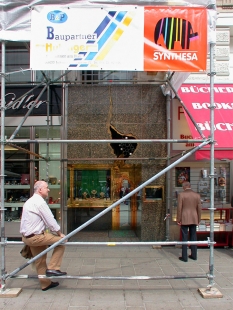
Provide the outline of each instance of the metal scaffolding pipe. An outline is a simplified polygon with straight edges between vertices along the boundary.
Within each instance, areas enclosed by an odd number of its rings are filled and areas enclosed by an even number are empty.
[[[147,242],[98,242],[69,242],[63,243],[67,246],[75,246],[98,245],[117,246],[115,245],[126,246],[148,246],[159,245],[163,246],[186,245],[205,245],[209,246],[210,245],[210,241],[209,239],[205,241],[189,241],[185,242],[179,241],[175,241]],[[21,245],[25,244],[21,241],[4,241],[6,242],[1,242],[1,244],[8,245]]]
[[[17,73],[22,73],[26,71],[31,71],[30,67],[29,69],[23,69],[15,71],[10,72],[6,72],[6,76],[11,75]]]
[[[141,84],[139,83],[141,83],[155,86],[159,88],[162,84],[166,83],[166,79],[154,81],[147,81],[138,79],[136,80],[125,80],[127,79],[113,80],[109,79],[103,80],[93,80],[93,81],[85,79],[80,81],[76,81],[68,79],[64,79],[64,81],[63,82],[68,84],[71,86],[83,86],[85,83],[85,86],[91,87],[96,86],[97,82],[98,84],[105,83],[112,83],[110,84],[114,86],[117,84],[125,83],[129,85],[135,85],[135,83]],[[69,73],[70,71],[55,79],[51,81],[51,85],[52,84],[60,83],[61,78]],[[21,70],[13,72],[12,73],[16,73],[30,70],[32,69],[24,69],[26,70]],[[15,82],[10,82],[9,80],[8,85],[15,84]],[[19,82],[16,84],[25,84],[25,82]],[[6,75],[10,75],[11,73],[12,72],[7,72]],[[34,81],[34,85],[35,84],[39,83],[36,81]]]
[[[215,76],[214,67],[214,43],[210,43],[210,74],[209,72],[210,80],[210,136],[211,140],[210,147],[210,209],[209,207],[210,215],[210,241],[214,241],[214,209],[215,211],[214,204],[214,150],[214,111],[215,107],[214,98],[214,74]],[[214,283],[213,279],[214,277],[214,247],[211,243],[210,249],[209,266],[209,272],[211,276],[209,279],[209,283],[210,287],[212,287]]]
[[[158,178],[169,170],[174,167],[179,163],[209,143],[209,139],[198,146],[196,147],[186,154],[180,159],[174,162],[168,167],[162,170],[156,175],[151,178],[136,188],[126,195],[98,214],[68,234],[60,240],[52,245],[47,249],[43,251],[36,256],[29,260],[27,262],[8,274],[4,275],[4,279],[6,279],[18,273],[18,272],[26,267],[39,258],[53,249],[57,246],[61,244],[68,239],[78,232],[111,210],[122,202],[129,198],[135,194],[147,185]]]
[[[18,159],[17,162],[24,161],[22,162],[31,161],[29,162],[43,161],[47,160],[50,162],[55,161],[59,161],[63,162],[68,161],[109,161],[118,161],[137,160],[164,160],[164,161],[168,159],[167,157],[160,157],[162,158],[157,157],[151,158],[142,157],[138,158],[139,157],[120,158],[115,157],[101,158],[96,157],[94,158],[89,158],[91,157],[85,158],[45,158],[41,156],[39,156],[43,158],[37,159]],[[7,159],[6,162],[13,162],[16,160],[14,159]],[[33,152],[30,152],[30,154],[36,156],[37,154],[34,155]],[[13,143],[12,145],[14,145]]]
[[[164,219],[165,221],[166,219],[166,241],[169,241],[170,237],[170,209],[171,205],[170,188],[171,174],[171,170],[169,170],[166,175],[166,215]],[[170,113],[171,107],[171,92],[167,95],[166,96],[166,107],[167,127],[167,138],[170,139],[171,137],[171,117]],[[171,153],[171,146],[168,142],[167,147],[167,166],[169,166],[171,162],[171,157],[170,159]]]
[[[38,159],[17,159],[17,161],[29,161],[33,162],[42,160],[57,161],[65,162],[66,161],[102,161],[115,160],[119,161],[136,160],[165,160],[172,159],[179,156],[183,156],[187,151],[188,150],[184,150],[183,152],[176,154],[174,156],[160,157],[150,157],[152,158],[143,157],[137,158],[139,157],[118,158],[113,157],[103,158],[96,158],[98,157],[93,158],[87,157],[89,158],[63,158],[65,157],[59,158],[52,158],[46,159],[48,158]],[[7,162],[15,161],[15,159],[6,159]],[[13,146],[15,145],[13,144],[12,144]]]
[[[104,279],[113,280],[150,280],[171,279],[179,279],[200,278],[208,278],[208,275],[204,274],[206,275],[174,275],[168,276],[170,275],[160,276],[71,276],[67,275],[63,276],[59,276],[53,277],[54,276],[49,277],[49,279],[56,278],[65,279],[69,279],[90,280],[100,280]],[[16,276],[12,276],[11,278],[22,279],[42,279],[47,278],[46,276],[42,275],[20,275]]]
[[[154,143],[202,143],[197,147],[169,166],[124,197],[100,213],[89,221],[82,225],[53,245],[28,262],[29,263],[23,265],[24,267],[8,275],[5,274],[5,246],[6,242],[3,241],[5,237],[4,214],[4,173],[5,167],[4,163],[1,163],[1,234],[2,256],[2,277],[1,290],[5,290],[5,279],[10,278],[21,278],[25,277],[30,278],[44,278],[47,276],[32,276],[25,275],[14,276],[17,272],[27,266],[38,258],[51,250],[66,240],[77,232],[81,230],[109,211],[121,202],[130,197],[142,188],[156,179],[192,154],[203,147],[204,145],[211,144],[211,160],[210,177],[212,178],[210,184],[211,191],[210,224],[210,238],[207,242],[203,241],[193,242],[187,242],[188,245],[195,244],[206,244],[211,245],[209,266],[210,270],[210,275],[189,275],[161,276],[147,276],[115,277],[65,276],[59,278],[82,279],[100,279],[133,280],[145,280],[168,279],[202,278],[207,278],[211,279],[210,286],[213,286],[213,278],[214,262],[213,255],[214,233],[213,229],[214,219],[214,182],[213,178],[214,162],[214,93],[213,86],[214,82],[212,77],[213,75],[212,69],[214,64],[213,57],[213,50],[214,44],[210,43],[210,80],[211,90],[210,94],[211,100],[211,139],[206,139],[201,130],[197,125],[181,100],[180,101],[183,107],[196,127],[196,128],[203,140],[198,139],[180,140],[172,140],[168,139],[164,140],[138,140],[134,139],[124,140],[49,140],[47,136],[47,140],[24,140],[14,140],[15,143],[92,143]],[[2,42],[2,95],[5,93],[5,42]],[[142,242],[134,243],[92,243],[75,243],[69,242],[65,245],[90,244],[90,245],[97,244],[95,245],[105,244],[112,246],[117,244],[122,245],[144,245]],[[5,161],[4,148],[5,138],[4,134],[4,129],[1,129],[1,161]],[[1,119],[2,121],[1,125],[4,127],[5,110],[5,98],[2,96]],[[22,125],[30,112],[29,112],[17,128],[8,142],[11,143],[19,129]],[[152,242],[151,245],[174,245],[169,242]],[[158,81],[149,84],[158,84],[159,88],[162,81]],[[173,242],[177,245],[186,244],[186,242]],[[93,83],[100,82],[105,82],[110,79],[101,81],[96,79]],[[167,81],[170,87],[174,90],[169,80]],[[53,83],[59,80],[62,77],[58,77]],[[128,80],[124,80],[128,83],[135,83]],[[84,159],[82,160],[95,160],[97,159]],[[117,81],[113,81],[113,83],[120,83]],[[109,160],[116,160],[114,157]],[[78,83],[86,82],[82,80]],[[67,72],[61,76],[67,75]],[[135,158],[131,158],[129,159],[136,160]],[[148,242],[145,245],[150,245]]]
[[[2,70],[1,77],[1,141],[1,151],[0,149],[1,157],[1,162],[0,167],[1,165],[0,186],[0,196],[1,210],[0,208],[1,214],[1,243],[5,238],[5,202],[4,204],[5,198],[4,188],[5,180],[5,152],[3,140],[5,139],[5,53],[6,45],[5,41],[2,41],[1,46],[2,55],[1,60],[1,66]],[[5,273],[5,248],[2,244],[1,249],[1,276],[3,277]],[[5,283],[4,279],[2,279],[1,286],[1,291],[5,291]]]
[[[38,139],[34,140],[24,139],[16,139],[12,140],[7,138],[6,143],[49,143],[96,143],[132,143],[130,144],[137,143],[202,143],[210,140],[206,139],[203,140],[201,139],[116,139],[110,140],[112,139],[100,140],[84,140],[86,139],[80,140],[56,140]]]

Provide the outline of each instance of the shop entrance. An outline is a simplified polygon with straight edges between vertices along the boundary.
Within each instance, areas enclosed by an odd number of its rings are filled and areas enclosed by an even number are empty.
[[[140,185],[141,181],[141,165],[126,165],[118,161],[110,165],[84,165],[80,164],[68,165],[67,195],[68,197],[67,202],[68,212],[67,225],[69,233],[89,220],[121,198]],[[110,238],[128,236],[131,231],[135,233],[140,230],[141,220],[141,192],[138,193],[127,199],[98,219],[83,229],[83,231],[91,232],[102,231],[108,232]]]

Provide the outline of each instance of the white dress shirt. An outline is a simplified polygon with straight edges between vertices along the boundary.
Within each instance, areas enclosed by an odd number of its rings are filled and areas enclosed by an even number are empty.
[[[49,228],[51,232],[56,232],[60,230],[60,227],[54,217],[49,207],[44,199],[38,194],[34,194],[33,196],[26,201],[23,207],[20,229],[20,233],[25,236],[28,236],[32,234],[41,234],[47,228]]]

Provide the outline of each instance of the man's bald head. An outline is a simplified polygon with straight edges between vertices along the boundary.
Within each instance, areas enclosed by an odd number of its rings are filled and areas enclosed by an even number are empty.
[[[182,183],[182,186],[184,190],[188,188],[191,188],[191,186],[190,182],[185,181],[185,182]]]
[[[48,197],[48,194],[49,190],[47,182],[43,181],[37,181],[34,185],[34,192],[35,194],[39,194],[41,197],[46,198]]]

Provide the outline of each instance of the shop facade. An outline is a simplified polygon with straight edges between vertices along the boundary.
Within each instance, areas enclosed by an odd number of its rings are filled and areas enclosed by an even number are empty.
[[[177,99],[167,101],[158,85],[96,85],[68,86],[54,86],[50,91],[51,97],[49,111],[46,105],[47,91],[41,99],[32,115],[26,119],[24,124],[16,135],[18,138],[31,140],[38,139],[46,139],[57,140],[57,143],[27,144],[17,144],[19,149],[10,146],[5,150],[6,180],[5,184],[6,222],[6,233],[9,238],[17,237],[23,203],[32,193],[34,181],[38,179],[48,180],[50,191],[48,202],[53,214],[63,227],[64,232],[69,233],[98,214],[168,166],[167,158],[168,150],[167,144],[141,143],[133,143],[133,139],[167,139],[167,104],[171,101],[171,139],[193,139],[183,108]],[[105,231],[132,231],[141,241],[158,240],[179,240],[179,229],[176,223],[177,194],[182,190],[182,180],[189,180],[194,190],[200,193],[203,203],[203,215],[208,226],[208,208],[210,204],[210,158],[198,160],[192,155],[165,174],[111,210],[95,222],[85,228],[88,232]],[[225,209],[230,207],[230,201],[232,194],[232,164],[231,159],[232,149],[224,150],[224,157],[215,159],[215,190],[214,197],[216,210],[216,219],[222,224],[230,223],[229,212]],[[7,138],[11,136],[31,103],[38,94],[24,95],[22,99],[15,102],[13,107],[7,111],[5,131]],[[176,159],[181,157],[182,152],[187,152],[195,145],[186,143],[172,143],[170,157]],[[10,86],[7,90],[7,103],[29,91],[32,87]],[[76,140],[96,140],[98,143],[58,143],[61,139]],[[118,138],[131,140],[127,144],[103,143],[104,140],[113,140]],[[227,151],[230,158],[226,158]],[[166,214],[170,214],[165,221]]]
[[[61,222],[61,201],[62,197],[61,184],[61,146],[59,142],[52,145],[42,144],[28,143],[29,140],[42,139],[60,140],[63,128],[61,119],[62,115],[63,104],[62,87],[58,85],[52,86],[44,91],[39,100],[37,100],[38,96],[42,91],[43,87],[36,88],[32,85],[21,85],[10,85],[6,87],[5,137],[5,139],[15,136],[15,138],[24,140],[24,143],[8,144],[5,145],[5,182],[4,186],[5,220],[6,236],[9,238],[16,238],[20,237],[19,230],[23,204],[33,193],[33,186],[36,180],[47,180],[49,184],[50,190],[48,202],[52,212],[57,220]],[[30,116],[25,118],[26,114],[35,101],[37,102]],[[18,129],[19,125],[23,122],[22,126]]]
[[[67,210],[67,228],[69,232],[101,211],[115,202],[166,167],[166,145],[150,143],[133,143],[133,139],[166,139],[166,99],[157,85],[120,85],[96,86],[71,86],[68,90],[67,135],[68,140],[100,140],[129,139],[130,143],[120,145],[115,143],[71,143],[67,145],[68,163],[67,167],[69,184]],[[104,216],[85,230],[133,230],[141,240],[165,240],[165,224],[164,219],[166,212],[166,179],[164,175],[151,184],[111,210]]]
[[[61,104],[60,111],[54,112],[52,108],[45,111],[43,116],[38,114],[27,119],[17,134],[27,140],[44,139],[58,140],[58,143],[28,144],[23,146],[28,152],[19,149],[13,154],[6,150],[6,170],[11,172],[6,180],[6,202],[11,213],[7,212],[7,225],[16,220],[19,227],[20,209],[25,199],[32,194],[32,188],[36,178],[48,180],[51,190],[48,202],[65,233],[69,232],[106,208],[142,183],[168,166],[173,157],[192,147],[192,145],[172,144],[170,153],[168,144],[132,143],[133,139],[159,139],[174,138],[191,137],[191,132],[182,125],[180,133],[175,134],[178,127],[176,119],[183,116],[180,107],[177,116],[172,110],[172,131],[168,133],[168,126],[170,119],[167,115],[167,98],[163,95],[160,85],[166,83],[164,72],[96,71],[90,75],[88,71],[74,71],[70,73],[66,72],[67,82],[59,81]],[[209,160],[197,162],[193,156],[189,160],[181,163],[168,174],[163,176],[109,212],[102,220],[87,228],[94,232],[100,229],[111,230],[132,229],[141,240],[176,240],[180,237],[175,224],[176,197],[181,188],[177,180],[179,173],[188,174],[194,190],[203,191],[203,200],[208,203],[208,185],[201,173],[209,169]],[[220,177],[225,178],[225,188],[220,188],[218,182],[216,186],[216,202],[229,204],[231,193],[231,163],[219,160],[216,164],[216,181]],[[41,81],[45,78],[55,80],[62,72],[49,70],[44,72],[34,71],[19,72],[14,75],[10,75],[8,80],[14,87],[22,82]],[[61,139],[76,140],[96,140],[115,139],[119,137],[131,140],[128,144],[117,145],[113,143],[59,143]],[[17,53],[12,49],[11,61],[16,58],[16,62],[8,66],[8,71],[12,71],[16,64],[24,59],[27,68],[29,64],[29,54],[26,48],[22,51],[22,46],[17,47]],[[6,136],[10,137],[19,123],[20,116],[6,115]],[[226,40],[222,49],[225,59],[230,40]],[[21,164],[24,160],[26,167],[20,168],[11,165],[14,161]],[[219,39],[228,38],[224,30],[219,32]],[[223,56],[219,54],[219,47],[215,54],[223,60]],[[195,74],[203,80],[203,72]],[[12,227],[5,234],[11,237]],[[221,65],[221,69],[228,67],[225,60],[225,66]],[[12,110],[17,111],[17,103]],[[25,104],[25,109],[31,105]]]
[[[166,139],[166,99],[158,85],[99,85],[91,86],[51,86],[49,93],[51,97],[49,107],[46,103],[48,92],[44,93],[33,111],[16,134],[16,138],[26,140],[25,142],[9,146],[5,151],[6,179],[5,184],[5,202],[7,210],[5,214],[6,226],[6,235],[10,238],[20,237],[19,232],[20,218],[24,201],[33,194],[33,185],[36,180],[43,179],[48,181],[50,190],[48,203],[55,217],[61,224],[67,234],[115,202],[166,167],[166,145],[150,143],[133,143],[133,139],[141,139],[145,136],[149,139]],[[165,240],[165,224],[164,219],[166,212],[166,177],[162,176],[154,182],[114,208],[86,229],[93,232],[100,231],[131,231],[141,240]],[[6,87],[7,106],[14,100],[14,104],[6,113],[5,133],[8,140],[15,132],[16,127],[22,121],[26,112],[41,90],[33,91],[28,95],[24,95],[34,87],[18,86]],[[129,139],[131,143],[119,145],[114,143],[59,143],[61,139],[76,140],[112,140],[120,138]],[[27,143],[27,141],[37,139],[41,140],[49,138],[57,143]],[[14,99],[23,97],[19,101]]]
[[[214,205],[215,237],[218,245],[222,245],[226,246],[231,245],[232,236],[232,213],[231,209],[232,185],[232,161],[233,155],[231,139],[231,121],[228,126],[227,118],[224,113],[231,115],[232,108],[232,95],[233,89],[232,84],[215,84],[215,102],[216,106],[214,122],[216,142],[215,148],[214,173]],[[178,240],[180,236],[179,228],[176,223],[177,201],[178,194],[182,189],[182,182],[188,180],[191,184],[193,189],[200,194],[202,202],[202,219],[201,224],[198,229],[198,237],[202,240],[209,235],[209,229],[210,215],[209,211],[210,205],[210,180],[211,176],[210,169],[210,150],[200,150],[193,155],[187,160],[181,163],[171,171],[171,213],[170,238],[173,240]],[[183,96],[180,91],[180,97],[202,130],[205,136],[210,134],[209,117],[206,117],[206,121],[202,124],[200,119],[202,118],[204,113],[201,108],[207,110],[209,115],[209,104],[205,97],[209,95],[208,85],[203,84],[184,84],[180,87],[187,93],[191,89],[194,93],[189,93],[188,97]],[[172,112],[172,139],[191,139],[198,136],[199,134],[182,107],[181,103],[178,99],[174,99],[172,103],[171,114]],[[184,143],[173,144],[171,154],[175,156],[183,152],[187,152],[195,146],[194,144]],[[195,114],[194,108],[198,109]]]

